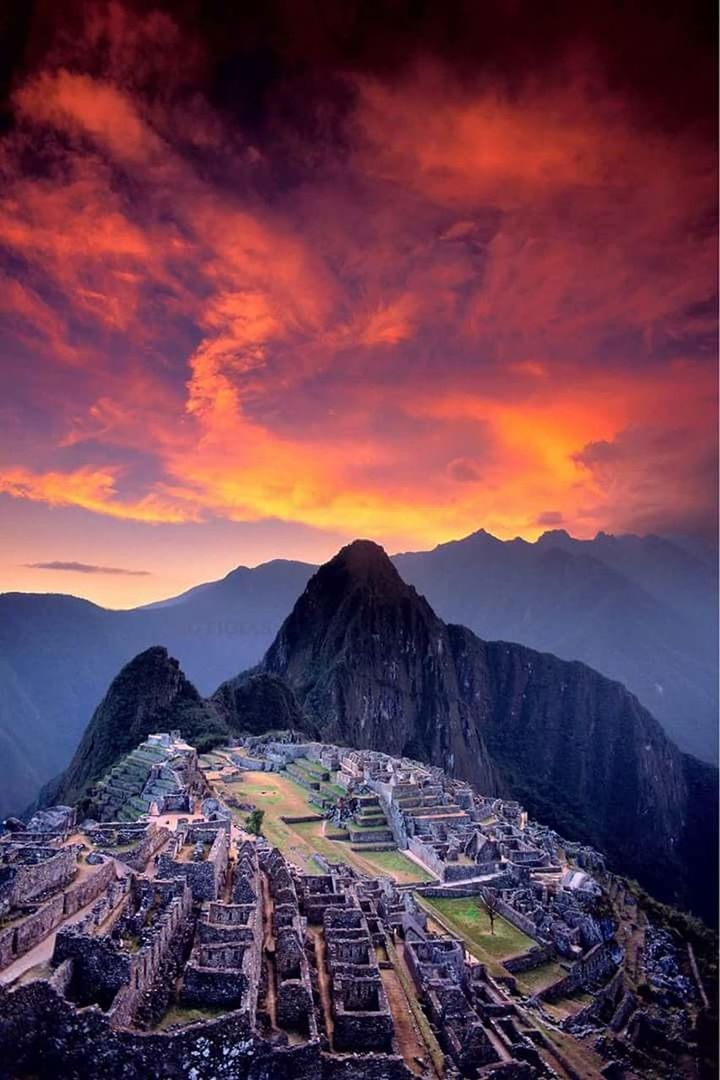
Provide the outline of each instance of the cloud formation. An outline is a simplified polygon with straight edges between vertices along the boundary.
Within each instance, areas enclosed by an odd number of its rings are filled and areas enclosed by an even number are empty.
[[[482,70],[462,73],[421,49],[398,70],[341,67],[327,74],[319,97],[306,77],[309,133],[298,130],[285,86],[269,99],[270,122],[235,115],[202,79],[212,62],[199,39],[168,14],[138,14],[115,4],[96,4],[73,40],[58,37],[14,87],[13,124],[2,141],[0,314],[7,368],[0,490],[18,498],[147,523],[280,520],[377,538],[394,548],[425,545],[485,527],[501,536],[534,536],[557,521],[578,535],[635,528],[712,531],[715,493],[708,464],[715,441],[713,156],[702,133],[689,124],[657,124],[631,95],[621,94],[599,60],[570,44],[548,80]]]
[[[79,562],[54,560],[49,562],[41,562],[24,564],[31,569],[39,569],[55,571],[65,571],[84,574],[96,574],[122,576],[149,576],[150,572],[146,570],[136,570],[124,568],[103,566]]]

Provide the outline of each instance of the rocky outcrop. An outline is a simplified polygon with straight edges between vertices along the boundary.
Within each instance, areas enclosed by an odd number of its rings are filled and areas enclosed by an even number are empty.
[[[604,849],[618,868],[643,880],[656,895],[694,908],[707,917],[713,916],[707,861],[699,883],[690,853],[699,843],[710,861],[716,851],[717,796],[712,794],[706,767],[680,753],[653,718],[621,684],[611,681],[586,666],[505,642],[484,642],[463,627],[446,626],[412,587],[405,584],[381,548],[368,541],[355,541],[314,575],[265,656],[261,670],[286,679],[306,713],[316,720],[325,738],[357,747],[369,747],[438,764],[489,793],[521,798],[531,812],[566,832]]]

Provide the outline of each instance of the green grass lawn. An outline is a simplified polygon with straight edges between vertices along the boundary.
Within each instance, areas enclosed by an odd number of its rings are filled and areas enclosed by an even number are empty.
[[[518,986],[523,993],[534,994],[567,975],[567,970],[561,966],[558,962],[550,961],[535,968],[515,975]]]
[[[298,758],[292,763],[307,772],[312,774],[316,779],[330,771],[321,764],[310,759],[304,758]]]
[[[413,882],[421,882],[425,883],[433,880],[430,874],[400,851],[369,852],[362,853],[362,860],[376,869],[378,873],[393,878],[400,884],[407,884]]]
[[[476,955],[478,959],[500,961],[527,950],[536,943],[497,914],[495,918],[494,934],[491,934],[489,918],[480,900],[474,897],[453,899],[447,898],[420,898],[430,911],[436,911],[454,932],[466,942],[469,951]]]
[[[216,786],[220,795],[224,792],[231,793],[244,802],[251,802],[264,811],[263,833],[270,843],[277,847],[305,872],[316,875],[323,872],[313,857],[315,852],[336,863],[345,863],[366,876],[386,876],[400,883],[425,882],[433,880],[423,869],[399,851],[358,853],[351,851],[348,841],[336,841],[323,834],[323,821],[298,823],[290,825],[281,820],[282,816],[303,816],[312,811],[308,791],[291,779],[287,773],[259,772],[243,772],[241,779],[228,782],[217,781]],[[233,811],[233,815],[240,825],[244,824],[247,813],[243,811]],[[327,825],[331,832],[335,831],[335,827]]]
[[[192,1008],[177,1005],[170,1008],[154,1030],[165,1030],[175,1027],[184,1026],[196,1022],[214,1019],[224,1014],[228,1009],[205,1007]]]
[[[321,789],[324,794],[333,795],[337,797],[342,797],[347,796],[347,790],[340,785],[330,782],[322,782]]]

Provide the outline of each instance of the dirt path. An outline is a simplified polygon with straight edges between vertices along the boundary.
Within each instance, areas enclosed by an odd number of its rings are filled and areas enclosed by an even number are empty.
[[[421,1076],[426,1074],[426,1068],[418,1062],[428,1062],[428,1053],[426,1045],[416,1029],[410,1005],[397,973],[391,969],[381,969],[380,973],[394,1023],[396,1040],[399,1051],[409,1069],[414,1073]]]
[[[270,1018],[271,1026],[274,1031],[278,1031],[276,1007],[276,974],[274,954],[274,939],[272,931],[273,901],[270,893],[268,881],[265,873],[261,871],[260,878],[261,895],[263,930],[263,952],[267,969],[266,1010]]]
[[[16,979],[35,966],[49,962],[53,954],[57,932],[65,927],[73,925],[81,921],[97,901],[99,897],[94,897],[91,901],[72,915],[68,916],[39,943],[8,966],[0,974],[0,983],[9,983]]]
[[[331,1003],[330,978],[326,968],[325,955],[325,942],[322,932],[316,928],[308,927],[307,933],[313,939],[317,962],[318,984],[325,1022],[325,1029],[331,1049],[333,1042],[334,1026]]]

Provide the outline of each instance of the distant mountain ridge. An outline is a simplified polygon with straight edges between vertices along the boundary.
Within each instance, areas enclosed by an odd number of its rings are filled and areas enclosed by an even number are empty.
[[[498,540],[483,531],[425,552],[399,554],[393,559],[403,578],[416,586],[445,621],[465,625],[484,638],[511,640],[569,659],[579,659],[631,688],[682,748],[712,761],[717,758],[717,578],[715,562],[662,538],[609,537],[601,533],[592,541],[576,541],[561,531],[548,532],[535,543]],[[199,585],[176,597],[129,611],[109,611],[82,599],[63,595],[8,593],[0,597],[0,816],[18,810],[34,798],[40,786],[65,766],[107,686],[122,665],[150,646],[162,644],[175,656],[203,695],[259,661],[316,567],[304,563],[276,560],[254,568],[239,567],[218,581]]]
[[[689,906],[711,922],[715,916],[717,833],[717,770],[680,753],[632,693],[581,663],[564,661],[513,643],[484,641],[462,626],[446,625],[373,542],[355,541],[317,571],[297,601],[259,666],[224,683],[210,699],[202,700],[164,649],[150,649],[135,659],[115,678],[64,775],[43,793],[43,802],[75,798],[135,742],[159,727],[179,727],[185,736],[208,745],[231,734],[260,733],[289,726],[340,744],[377,749],[438,764],[487,793],[516,798],[564,834],[590,843],[607,853],[616,867],[640,880],[660,898]]]

